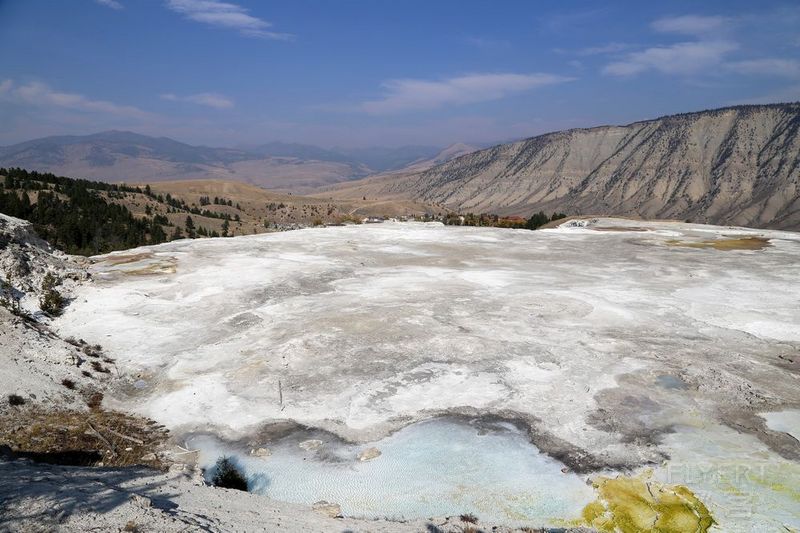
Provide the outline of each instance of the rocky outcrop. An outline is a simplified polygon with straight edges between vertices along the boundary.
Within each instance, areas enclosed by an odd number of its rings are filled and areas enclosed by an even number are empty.
[[[406,198],[442,205],[463,212],[488,212],[529,216],[532,212],[556,210],[570,214],[600,214],[688,220],[702,222],[800,230],[800,103],[756,106],[740,106],[664,117],[623,126],[608,126],[552,133],[471,153],[425,171],[387,178],[369,179],[344,185],[335,196]]]
[[[36,235],[31,224],[26,221],[0,214],[0,301],[6,304],[18,305],[28,313],[37,313],[44,280],[49,273],[60,286],[69,289],[77,282],[87,279],[87,273],[79,263],[80,259],[68,256],[56,250],[48,243]]]
[[[55,406],[62,409],[87,409],[86,403],[93,393],[100,391],[110,374],[110,359],[104,356],[101,348],[75,339],[62,339],[48,327],[49,317],[41,309],[44,295],[47,291],[45,279],[49,276],[55,286],[51,288],[64,298],[66,304],[76,284],[88,277],[76,258],[61,253],[37,236],[29,222],[0,214],[0,391],[4,392],[0,400],[0,414],[10,409],[6,394],[16,395],[27,405],[49,408]],[[0,421],[0,434],[5,428]]]

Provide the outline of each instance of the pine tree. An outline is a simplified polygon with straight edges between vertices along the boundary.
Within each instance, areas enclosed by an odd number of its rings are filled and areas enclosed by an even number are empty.
[[[548,217],[544,214],[545,213],[541,211],[535,214],[527,221],[526,226],[529,229],[534,230],[540,227],[545,224],[549,221]]]
[[[191,217],[192,216],[187,216],[185,224],[187,234],[189,238],[195,238],[196,236],[196,232],[194,223]]]

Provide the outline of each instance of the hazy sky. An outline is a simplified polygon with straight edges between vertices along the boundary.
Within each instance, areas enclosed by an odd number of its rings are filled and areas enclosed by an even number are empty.
[[[799,2],[744,1],[606,2],[482,0],[287,0],[283,1],[147,0],[0,0],[0,145],[52,134],[82,134],[115,128],[168,136],[187,142],[223,146],[279,140],[333,146],[428,144],[501,141],[570,127],[629,122],[667,114],[736,104],[800,100],[800,6]]]

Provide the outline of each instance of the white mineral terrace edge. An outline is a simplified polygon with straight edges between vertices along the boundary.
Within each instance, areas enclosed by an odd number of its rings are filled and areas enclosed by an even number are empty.
[[[246,237],[179,241],[95,258],[94,282],[83,286],[56,326],[62,333],[102,344],[130,386],[114,394],[110,404],[154,418],[201,450],[200,463],[208,467],[222,453],[234,454],[257,490],[280,500],[310,503],[327,498],[352,516],[422,517],[466,511],[502,522],[557,526],[577,517],[593,496],[591,477],[652,469],[659,480],[687,485],[707,505],[722,531],[800,528],[798,413],[800,406],[800,234],[675,223],[598,219],[540,231],[447,227],[437,224],[401,223],[314,229]],[[270,422],[293,421],[325,434],[321,445],[299,447],[289,436],[268,431]],[[488,415],[515,422],[527,431],[501,424],[490,431],[478,431],[473,418]],[[372,446],[382,455],[360,462],[357,455]],[[265,447],[271,455],[250,457],[249,448]]]

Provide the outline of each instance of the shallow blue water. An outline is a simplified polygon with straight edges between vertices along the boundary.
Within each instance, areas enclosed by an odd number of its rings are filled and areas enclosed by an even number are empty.
[[[345,515],[354,517],[423,518],[472,512],[482,520],[505,523],[532,522],[538,525],[557,525],[561,519],[577,518],[583,506],[594,498],[593,490],[578,475],[562,472],[563,465],[538,451],[521,432],[509,424],[495,424],[488,433],[460,420],[436,419],[411,425],[381,440],[363,445],[348,445],[329,438],[317,450],[303,450],[296,439],[285,439],[277,443],[265,444],[273,455],[264,458],[252,457],[246,451],[235,449],[210,436],[198,436],[191,439],[188,445],[200,450],[200,466],[211,469],[219,456],[231,455],[247,475],[251,490],[278,500],[309,504],[322,500],[339,504]],[[372,445],[381,451],[380,457],[364,462],[358,460],[359,453]]]

